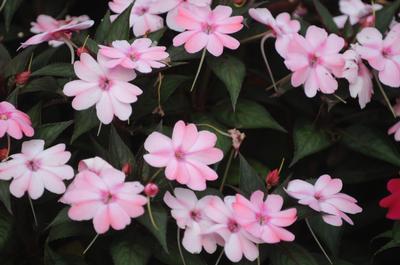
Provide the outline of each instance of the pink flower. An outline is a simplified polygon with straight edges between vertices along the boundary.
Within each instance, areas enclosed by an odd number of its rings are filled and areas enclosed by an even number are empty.
[[[231,7],[219,5],[212,11],[210,7],[198,8],[193,7],[189,10],[184,8],[179,8],[176,20],[176,25],[187,30],[177,36],[173,40],[174,46],[179,46],[185,44],[185,50],[189,53],[195,53],[205,48],[214,56],[220,56],[223,52],[224,47],[234,50],[238,48],[240,44],[239,41],[228,35],[239,31],[244,27],[242,26],[243,16],[237,16],[231,17],[232,11]]]
[[[360,0],[339,0],[339,6],[340,12],[344,15],[337,16],[333,18],[335,22],[339,28],[343,28],[345,25],[348,19],[350,23],[352,25],[358,24],[356,23],[369,20],[373,18],[372,14],[374,10],[376,11],[382,8],[382,5],[376,4],[371,5],[365,3]]]
[[[159,188],[157,184],[151,182],[147,184],[146,185],[144,188],[144,192],[148,197],[152,198],[156,197],[159,192]]]
[[[314,26],[310,26],[307,31],[305,38],[299,34],[294,35],[287,49],[287,55],[285,59],[285,64],[293,73],[291,80],[292,86],[297,87],[303,84],[305,92],[308,97],[314,97],[318,91],[327,94],[332,94],[338,89],[338,83],[334,76],[339,76],[345,63],[343,56],[339,52],[344,46],[344,39],[334,34],[328,35],[325,29]]]
[[[222,161],[223,153],[220,149],[214,147],[216,143],[217,139],[216,135],[208,131],[198,131],[194,124],[185,125],[184,121],[178,121],[174,127],[171,139],[162,134],[155,132],[149,135],[144,144],[144,149],[150,153],[143,156],[145,160],[149,165],[156,167],[166,167],[165,172],[165,176],[170,180],[175,180],[181,184],[183,184],[194,190],[206,190],[206,180],[214,181],[218,178],[217,173],[207,166]]]
[[[121,13],[127,8],[128,8],[130,4],[134,3],[133,7],[131,11],[130,22],[130,26],[133,27],[133,32],[136,37],[142,36],[147,34],[161,29],[164,27],[164,23],[163,18],[159,15],[170,10],[168,9],[166,10],[160,9],[158,4],[165,0],[114,0],[109,2],[109,6],[112,11],[118,14],[111,16],[112,21]],[[174,8],[172,7],[166,7],[169,8]]]
[[[285,59],[287,48],[292,38],[292,36],[300,30],[300,23],[296,20],[292,20],[289,13],[280,13],[275,19],[267,8],[251,8],[249,11],[250,16],[257,21],[265,25],[271,29],[274,36],[276,37],[275,48],[280,55]]]
[[[348,80],[349,84],[350,95],[355,99],[358,95],[359,104],[362,109],[371,101],[373,90],[372,75],[361,59],[357,52],[353,50],[347,50],[343,55],[344,59],[346,60],[343,72],[342,77]]]
[[[357,200],[350,196],[340,192],[342,188],[342,182],[339,178],[333,179],[328,175],[321,175],[314,185],[311,184],[302,180],[294,180],[289,182],[286,192],[291,196],[299,200],[298,203],[303,205],[307,205],[314,210],[323,213],[322,217],[325,222],[334,226],[342,226],[342,219],[351,224],[353,224],[352,220],[345,214],[347,213],[354,214],[362,212],[362,208],[357,205]]]
[[[129,82],[136,77],[134,71],[128,69],[120,68],[110,69],[104,66],[101,56],[98,56],[98,62],[89,55],[85,53],[81,55],[80,60],[74,63],[74,69],[76,74],[80,80],[75,80],[67,83],[64,87],[63,91],[65,95],[75,97],[72,102],[72,107],[77,110],[85,110],[96,104],[97,116],[102,123],[107,124],[111,123],[114,115],[123,121],[128,120],[132,112],[132,108],[130,104],[137,101],[137,96],[142,94],[142,90]]]
[[[102,234],[108,231],[110,226],[116,230],[121,230],[131,223],[131,219],[143,215],[144,211],[143,205],[147,203],[146,197],[139,195],[143,190],[143,186],[138,182],[125,182],[125,174],[113,168],[104,167],[98,175],[89,170],[84,170],[77,175],[73,182],[73,186],[68,188],[60,201],[71,206],[68,212],[68,216],[73,220],[80,221],[89,220],[93,219],[93,224],[96,232]]]
[[[32,199],[37,199],[43,195],[45,189],[53,193],[60,194],[65,193],[66,187],[62,180],[68,180],[74,177],[74,173],[72,167],[66,165],[71,156],[71,152],[65,151],[65,144],[60,144],[44,150],[44,140],[31,140],[23,143],[21,153],[12,155],[10,160],[0,164],[0,179],[7,180],[13,179],[10,185],[10,191],[15,197],[20,198],[27,192]]]
[[[384,198],[379,202],[380,207],[387,208],[388,208],[388,213],[386,214],[386,218],[393,220],[400,220],[400,179],[396,178],[398,179],[391,179],[387,184],[387,188],[388,190],[391,194]]]
[[[9,102],[4,101],[0,103],[0,138],[4,137],[6,133],[11,137],[17,139],[21,139],[24,135],[30,137],[34,136],[34,129],[32,128],[32,124],[29,116],[23,112],[18,110]]]
[[[70,17],[69,20],[56,20],[49,16],[45,15],[41,15],[37,18],[37,22],[33,22],[32,25],[31,31],[37,34],[30,38],[25,42],[21,44],[20,48],[25,48],[32,45],[36,45],[45,42],[49,42],[53,46],[58,46],[64,43],[64,39],[69,39],[72,32],[78,31],[90,28],[94,23],[94,21],[89,19],[87,16],[77,17]]]
[[[240,225],[253,236],[269,244],[277,243],[281,241],[293,241],[295,237],[291,232],[283,228],[291,225],[297,220],[297,212],[295,208],[291,208],[286,210],[281,211],[283,204],[283,200],[281,196],[272,194],[267,196],[266,200],[264,202],[264,193],[260,191],[255,191],[251,196],[250,201],[238,193],[236,196],[236,200],[233,204],[233,209],[236,217]]]
[[[151,39],[145,38],[141,38],[137,39],[131,44],[127,41],[123,40],[119,41],[115,41],[112,43],[112,47],[109,47],[100,45],[99,53],[104,57],[106,67],[113,68],[117,66],[121,66],[128,69],[134,69],[140,72],[145,73],[150,73],[152,70],[152,68],[161,68],[165,66],[165,61],[169,55],[166,51],[166,47],[161,46],[157,46],[151,47],[152,43]]]
[[[379,72],[379,78],[382,83],[388,86],[395,87],[400,87],[400,63],[398,60],[400,53],[400,49],[398,44],[400,40],[400,24],[396,24],[386,36],[383,40],[382,34],[375,28],[366,28],[357,34],[357,39],[360,44],[356,46],[356,50],[363,59],[367,60],[371,67]]]
[[[235,196],[226,196],[223,202],[218,196],[207,196],[207,204],[205,209],[205,213],[215,224],[210,227],[210,231],[214,232],[221,236],[224,240],[224,251],[229,260],[233,262],[239,262],[244,255],[248,260],[253,261],[258,257],[259,253],[258,248],[254,243],[261,243],[260,241],[249,234],[239,223],[233,211],[232,206],[235,200]]]
[[[212,233],[207,233],[205,232],[212,224],[211,220],[207,217],[206,212],[207,197],[200,200],[198,200],[194,192],[190,190],[181,188],[175,188],[174,193],[175,197],[167,191],[164,196],[164,201],[171,210],[171,215],[176,221],[179,228],[185,230],[182,242],[183,247],[190,253],[200,253],[203,247],[207,253],[214,253],[217,247],[218,237]]]
[[[388,135],[394,134],[394,136],[395,140],[399,142],[400,140],[400,121],[399,121],[393,125],[393,126],[388,129]]]

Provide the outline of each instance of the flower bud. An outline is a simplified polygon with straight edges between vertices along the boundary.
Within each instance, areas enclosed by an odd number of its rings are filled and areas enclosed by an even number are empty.
[[[133,169],[132,165],[129,163],[125,163],[122,168],[123,169],[121,169],[124,174],[126,175],[130,175],[132,173]]]
[[[1,148],[0,151],[0,161],[2,161],[7,158],[8,154],[8,149],[6,148]]]
[[[28,71],[24,71],[20,73],[15,76],[15,81],[17,85],[21,85],[21,86],[26,84],[28,81],[31,75],[31,71],[27,70]]]
[[[279,174],[279,170],[277,169],[273,169],[275,170],[270,171],[266,177],[266,181],[267,189],[269,190],[273,187],[278,185],[279,183],[280,178]]]
[[[235,129],[230,129],[232,130],[228,130],[228,132],[231,137],[232,141],[232,145],[237,154],[238,150],[239,152],[240,147],[246,136],[245,135],[245,134],[240,132],[239,130]]]
[[[247,1],[245,0],[233,0],[233,4],[237,7],[241,7],[246,4]]]
[[[144,189],[144,193],[149,197],[151,198],[155,197],[158,193],[159,191],[159,187],[154,183],[151,182],[147,184]]]
[[[89,53],[89,51],[84,47],[79,47],[76,51],[77,54],[80,58],[81,54],[85,53]]]

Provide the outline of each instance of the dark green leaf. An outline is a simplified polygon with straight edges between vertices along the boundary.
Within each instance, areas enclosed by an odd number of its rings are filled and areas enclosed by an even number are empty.
[[[106,37],[106,42],[110,43],[115,40],[127,40],[129,39],[130,27],[130,18],[131,14],[132,4],[130,6],[126,8],[124,12],[121,13],[111,25],[108,33]]]
[[[393,240],[390,241],[383,246],[377,251],[373,254],[375,255],[380,254],[378,253],[384,252],[384,251],[392,248],[396,248],[400,247],[400,243]]]
[[[245,195],[249,195],[253,192],[258,190],[265,191],[265,185],[255,170],[240,153],[239,156],[239,162],[240,182],[240,186],[239,184],[240,189]]]
[[[41,124],[42,116],[42,102],[40,102],[38,103],[30,109],[27,113],[29,116],[32,122],[32,126],[35,127],[39,126]]]
[[[141,244],[127,241],[123,241],[116,244],[111,247],[111,254],[114,264],[115,265],[146,265],[150,257],[150,250]]]
[[[169,53],[171,61],[173,62],[190,60],[198,58],[200,58],[200,57],[199,53],[189,54],[191,53],[186,52],[186,51],[183,46],[175,47],[176,46],[172,46],[168,48],[167,52]]]
[[[343,132],[343,142],[346,146],[355,151],[363,154],[367,156],[373,157],[387,162],[400,167],[400,155],[395,146],[389,141],[387,136],[370,128],[363,126],[359,125],[355,125],[348,128]]]
[[[336,227],[325,223],[321,217],[322,216],[316,216],[308,219],[311,226],[313,230],[316,234],[319,239],[325,244],[333,255],[336,256],[339,254],[339,250],[341,239],[342,231],[342,227]]]
[[[59,48],[55,48],[49,47],[44,51],[39,54],[40,55],[35,55],[32,62],[31,70],[35,70],[44,67],[49,64],[49,63],[51,59],[58,49]]]
[[[154,42],[158,43],[162,37],[163,37],[165,32],[166,32],[167,28],[166,29],[165,27],[161,29],[154,32],[149,33],[147,37],[149,38]]]
[[[31,56],[35,47],[28,47],[21,52],[5,65],[4,77],[7,78],[23,71],[27,68],[30,56]],[[11,2],[13,1],[8,1]]]
[[[60,225],[66,223],[71,222],[70,218],[68,217],[68,213],[69,207],[64,207],[56,216],[53,220],[48,226],[47,228],[51,228],[49,227]]]
[[[72,64],[68,63],[55,63],[46,66],[32,73],[32,77],[37,76],[46,76],[65,77],[75,77],[75,74],[74,69]]]
[[[6,30],[9,31],[11,23],[15,13],[23,1],[24,0],[8,0],[5,5],[4,8],[4,15]]]
[[[375,28],[377,28],[380,32],[385,33],[388,28],[390,24],[393,20],[395,15],[400,7],[400,0],[397,0],[392,3],[385,6],[381,9],[377,11],[376,10],[376,15]]]
[[[148,212],[146,211],[144,215],[138,218],[138,221],[150,231],[159,242],[165,252],[167,253],[169,252],[167,242],[167,228],[168,214],[164,207],[152,203],[152,212],[154,220],[157,225],[158,229],[157,229],[152,225]]]
[[[50,146],[64,130],[68,128],[73,122],[74,121],[67,121],[63,122],[59,122],[55,123],[44,124],[40,126],[36,129],[34,137],[37,139],[41,139],[45,140],[46,146]]]
[[[44,92],[55,93],[57,94],[62,93],[61,88],[57,82],[53,77],[45,76],[46,77],[41,77],[33,80],[20,89],[20,94],[30,93],[35,92]]]
[[[1,64],[3,64],[9,61],[10,59],[11,61],[11,57],[6,47],[2,44],[0,44],[0,54]]]
[[[318,264],[313,257],[307,250],[300,246],[296,244],[292,243],[283,243],[275,246],[271,253],[271,265],[318,265]]]
[[[12,220],[11,216],[7,213],[0,210],[0,251],[4,248],[10,238],[12,231]]]
[[[396,221],[393,227],[392,232],[393,240],[398,243],[400,244],[400,221]]]
[[[339,30],[336,24],[333,19],[333,17],[327,8],[318,0],[313,0],[314,5],[323,23],[329,32],[339,34]]]
[[[96,31],[95,35],[95,39],[98,43],[102,43],[106,38],[111,26],[110,14],[110,10],[107,10],[107,12],[101,21],[101,22]]]
[[[118,168],[122,168],[122,167],[125,163],[129,163],[132,165],[134,164],[135,160],[134,156],[129,148],[121,138],[118,133],[114,126],[111,126],[111,130],[108,150],[114,166]]]
[[[328,147],[332,144],[327,134],[321,130],[317,129],[314,125],[309,122],[305,121],[300,121],[295,124],[293,135],[294,147],[294,155],[291,164],[291,166],[298,162],[301,159],[307,156],[318,152]]]
[[[234,111],[235,109],[236,103],[240,93],[246,72],[246,68],[243,62],[235,57],[227,55],[225,55],[218,57],[209,57],[207,60],[208,64],[212,70],[216,75],[225,85],[230,95],[231,100]]]
[[[71,143],[73,143],[78,137],[94,128],[99,125],[99,121],[96,115],[96,109],[93,107],[91,108],[83,111],[79,111],[75,112],[74,124],[74,131],[71,139]]]
[[[217,106],[213,108],[213,112],[216,118],[221,122],[232,128],[242,128],[249,129],[264,128],[268,128],[277,130],[285,132],[285,129],[278,124],[277,122],[263,106],[253,101],[239,99],[237,103],[235,112],[234,110],[233,112],[230,102],[226,102]]]
[[[4,181],[0,181],[0,200],[3,204],[10,214],[12,214],[11,202],[10,198],[9,183]]]

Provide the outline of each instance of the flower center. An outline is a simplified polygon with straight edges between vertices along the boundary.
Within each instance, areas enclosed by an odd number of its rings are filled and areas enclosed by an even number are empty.
[[[191,219],[197,222],[201,220],[201,215],[200,211],[196,210],[192,210],[191,212],[190,210],[190,215]]]
[[[208,34],[211,34],[215,32],[216,28],[214,25],[211,25],[207,23],[203,23],[202,26],[202,31]]]
[[[313,66],[319,62],[319,58],[314,54],[313,54],[309,55],[309,57],[310,65]]]
[[[102,90],[107,91],[110,89],[111,85],[111,81],[109,80],[105,77],[104,77],[100,79],[99,85]]]
[[[233,233],[237,233],[239,230],[239,224],[234,220],[230,219],[228,222],[228,230]]]
[[[31,161],[27,161],[26,165],[29,170],[35,172],[39,170],[40,168],[40,162],[36,160],[29,160]]]
[[[8,118],[7,114],[0,114],[0,120],[8,120]]]
[[[256,217],[257,222],[261,225],[264,225],[268,223],[270,218],[267,216],[260,214],[259,213]]]
[[[129,56],[132,61],[136,61],[139,60],[139,55],[140,57],[139,53],[135,52],[137,51],[132,51]]]
[[[114,201],[115,199],[115,197],[109,192],[104,192],[102,195],[102,201],[104,204],[108,204]]]
[[[176,150],[178,151],[175,151],[175,157],[179,160],[183,160],[185,156],[184,152],[180,150]]]
[[[391,47],[387,47],[383,49],[383,55],[384,57],[388,57],[391,56],[392,52],[392,48]]]
[[[314,196],[316,200],[320,200],[322,197],[323,196],[319,193],[316,193]]]
[[[144,6],[140,7],[135,8],[134,14],[135,13],[137,15],[141,16],[148,12],[149,10],[149,8]]]

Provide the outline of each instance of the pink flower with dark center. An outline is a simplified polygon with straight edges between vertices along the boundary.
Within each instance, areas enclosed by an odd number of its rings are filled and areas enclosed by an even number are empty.
[[[371,67],[379,72],[379,80],[385,85],[393,87],[400,87],[400,63],[398,59],[400,55],[400,47],[398,44],[400,40],[400,24],[393,26],[384,39],[381,33],[375,28],[366,28],[357,34],[357,39],[360,44],[356,46],[356,50],[363,59],[367,60]]]
[[[382,8],[382,5],[376,4],[371,5],[365,3],[360,0],[339,0],[339,6],[340,12],[344,15],[337,16],[333,18],[335,22],[339,28],[343,28],[345,26],[347,19],[351,23],[349,24],[354,25],[360,22],[371,21],[369,20],[374,19],[373,12],[378,10]]]
[[[143,191],[143,186],[138,182],[125,182],[125,174],[115,169],[106,167],[101,170],[98,175],[88,170],[84,170],[78,174],[73,182],[73,186],[67,190],[60,201],[71,206],[68,212],[68,216],[73,220],[80,221],[89,220],[93,219],[93,224],[95,229],[98,234],[106,233],[111,227],[116,230],[121,230],[131,223],[131,218],[135,218],[143,215],[144,211],[143,207],[147,202],[147,198],[139,194]]]
[[[208,131],[198,131],[194,124],[185,125],[184,121],[180,121],[175,124],[172,135],[172,139],[158,132],[153,132],[146,140],[144,144],[144,149],[150,153],[143,156],[145,160],[149,165],[156,167],[166,167],[165,172],[165,176],[170,180],[175,180],[181,184],[185,185],[194,190],[206,190],[206,180],[212,181],[218,178],[217,173],[207,166],[222,161],[223,153],[220,149],[214,147],[216,143],[217,139],[216,135]]]
[[[314,185],[302,180],[294,180],[289,182],[286,192],[291,196],[299,200],[298,203],[303,205],[307,205],[314,210],[323,213],[322,217],[325,222],[334,226],[342,226],[342,219],[352,225],[353,223],[346,213],[354,214],[362,212],[362,208],[357,205],[357,200],[347,194],[339,193],[342,188],[342,182],[339,178],[333,179],[328,175],[321,175]]]
[[[165,61],[170,55],[166,52],[166,47],[162,46],[153,46],[152,48],[152,43],[151,39],[145,38],[136,39],[131,45],[128,41],[123,40],[119,41],[115,41],[112,43],[112,47],[109,47],[100,45],[99,53],[104,57],[105,65],[110,68],[113,68],[117,66],[121,66],[128,69],[134,69],[140,72],[145,73],[150,73],[152,70],[152,68],[161,68],[165,66]]]
[[[183,247],[190,253],[200,253],[203,248],[208,253],[214,253],[220,240],[217,235],[205,231],[213,224],[206,214],[207,197],[198,200],[194,192],[190,190],[181,188],[175,188],[174,193],[175,197],[167,191],[164,196],[164,201],[171,210],[171,215],[176,221],[179,228],[185,230],[182,242]]]
[[[344,39],[334,34],[328,35],[325,29],[314,26],[310,26],[307,30],[306,36],[304,37],[298,34],[295,34],[287,48],[287,52],[285,60],[285,64],[289,70],[293,71],[291,82],[293,86],[297,87],[303,84],[305,92],[308,97],[314,97],[318,91],[327,94],[332,94],[338,89],[338,81],[334,78],[341,75],[345,62],[344,58],[339,52],[344,46]]]
[[[71,157],[71,153],[65,150],[65,144],[60,144],[44,150],[44,140],[32,140],[22,143],[22,153],[11,155],[11,159],[0,164],[0,179],[7,180],[13,179],[10,185],[10,190],[11,194],[18,198],[23,196],[26,191],[32,199],[37,199],[43,195],[45,189],[53,193],[60,194],[64,193],[66,189],[63,180],[68,180],[73,178],[74,174],[72,167],[66,164]]]
[[[210,7],[198,8],[193,7],[189,10],[184,8],[179,8],[175,21],[177,26],[185,29],[186,30],[175,37],[173,41],[174,46],[179,46],[185,44],[185,50],[189,53],[195,53],[205,48],[214,56],[220,56],[223,52],[224,47],[234,50],[238,48],[240,44],[236,39],[228,35],[240,31],[243,26],[243,16],[235,16],[231,17],[232,11],[231,7],[219,5],[212,11]]]
[[[98,62],[89,55],[85,53],[81,55],[80,61],[74,62],[74,69],[76,74],[80,80],[76,80],[69,82],[65,85],[63,90],[64,94],[71,97],[75,97],[72,102],[72,107],[77,110],[85,110],[96,104],[97,116],[102,123],[109,124],[113,119],[114,115],[123,121],[128,120],[132,112],[132,108],[130,104],[136,102],[139,95],[142,94],[142,90],[130,83],[136,76],[135,72],[131,70],[122,68],[116,68],[110,69],[105,67],[101,56],[98,56]]]
[[[11,137],[17,139],[21,139],[24,135],[30,137],[34,136],[34,129],[32,128],[32,124],[29,116],[23,112],[18,110],[9,102],[4,101],[0,103],[0,138],[4,137],[6,133]]]
[[[37,20],[37,22],[33,22],[32,25],[31,31],[37,34],[30,38],[25,42],[21,44],[20,48],[25,48],[32,45],[36,45],[45,42],[49,42],[50,45],[54,46],[58,46],[65,42],[65,39],[69,39],[71,37],[71,33],[74,32],[90,28],[94,23],[94,21],[89,19],[87,16],[77,17],[69,17],[68,20],[56,20],[50,16],[44,15],[40,15]]]
[[[363,109],[366,105],[366,104],[370,102],[372,97],[373,91],[372,75],[368,69],[362,61],[361,58],[355,50],[347,50],[343,55],[344,59],[346,60],[343,72],[342,77],[348,80],[349,84],[350,95],[354,98],[358,97],[360,107]]]
[[[206,214],[215,224],[211,226],[209,230],[214,232],[221,236],[224,240],[224,251],[229,260],[233,262],[239,262],[244,255],[248,260],[253,261],[258,257],[259,253],[258,248],[255,243],[261,243],[261,241],[249,234],[239,223],[233,211],[232,206],[235,200],[235,196],[226,196],[223,202],[218,196],[207,196],[205,212]]]
[[[295,237],[291,232],[283,228],[291,225],[297,220],[297,212],[295,208],[291,208],[286,210],[281,211],[283,204],[283,199],[280,195],[268,194],[264,202],[264,193],[261,191],[255,191],[251,196],[250,201],[243,196],[239,194],[236,195],[236,200],[233,204],[233,209],[238,222],[243,228],[253,236],[266,243],[272,244],[282,241],[293,241]]]
[[[272,32],[276,39],[275,46],[278,53],[284,58],[286,57],[286,51],[289,44],[292,38],[292,36],[300,30],[300,23],[296,20],[292,20],[289,13],[280,13],[275,19],[267,8],[251,8],[249,11],[250,16],[257,21],[265,25],[270,28]]]

